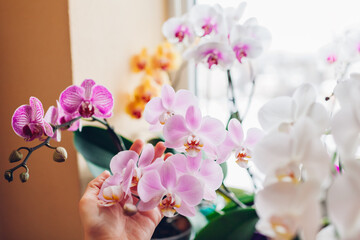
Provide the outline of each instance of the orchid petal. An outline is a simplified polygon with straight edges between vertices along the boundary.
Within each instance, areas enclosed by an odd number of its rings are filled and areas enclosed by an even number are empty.
[[[202,162],[202,157],[200,153],[198,156],[194,157],[187,156],[186,163],[187,161],[187,166],[190,171],[197,172],[199,169],[203,161]]]
[[[182,89],[176,92],[172,110],[176,111],[176,113],[184,116],[189,106],[198,106],[198,103],[196,98],[193,93],[187,90]]]
[[[186,114],[186,116],[185,117],[187,125],[192,131],[196,131],[200,126],[202,118],[201,112],[199,108],[197,107],[191,106],[187,109]]]
[[[160,174],[162,186],[163,186],[167,189],[172,189],[174,188],[176,184],[177,176],[176,170],[174,166],[171,162],[166,161],[162,166],[160,169]]]
[[[146,104],[144,112],[144,117],[147,122],[153,125],[159,122],[159,118],[160,116],[166,109],[163,107],[162,100],[160,97],[157,97],[153,98]]]
[[[305,114],[312,103],[314,103],[316,99],[316,92],[314,87],[310,84],[304,84],[297,88],[293,95],[293,98],[297,106],[297,109],[295,114],[295,118],[297,118],[300,116]]]
[[[61,106],[64,111],[70,114],[76,112],[79,108],[83,100],[84,90],[83,88],[73,85],[67,88],[61,93],[59,101]]]
[[[32,108],[32,112],[31,121],[34,122],[41,123],[43,120],[44,114],[44,110],[41,101],[35,97],[30,97],[30,100],[29,100],[31,108]]]
[[[175,148],[183,146],[184,140],[184,138],[188,135],[189,131],[186,126],[184,117],[183,117],[179,115],[175,115],[168,120],[164,127],[163,132],[165,140],[165,146],[172,148]]]
[[[87,79],[82,82],[81,87],[85,90],[84,93],[84,100],[90,100],[92,96],[92,90],[93,86],[97,83],[91,79]]]
[[[214,190],[218,189],[221,185],[223,178],[223,174],[222,169],[219,164],[218,164],[211,160],[203,160],[199,173],[202,178],[205,182],[208,187],[212,190]]]
[[[98,85],[97,85],[93,88],[92,93],[92,102],[94,106],[98,109],[101,114],[96,117],[110,117],[112,112],[114,103],[113,102],[113,98],[111,93],[105,87]]]
[[[126,167],[128,163],[132,158],[136,164],[139,157],[137,153],[131,150],[128,151],[122,151],[115,155],[111,160],[110,164],[110,168],[113,174],[117,173],[121,173]]]
[[[28,105],[22,105],[16,109],[12,117],[12,126],[14,131],[17,135],[25,138],[28,137],[23,131],[24,126],[25,126],[30,123],[32,114],[32,108]]]
[[[143,149],[140,156],[138,163],[138,166],[142,168],[147,166],[151,164],[152,160],[154,159],[154,155],[155,153],[153,145],[149,144],[146,144]]]
[[[55,125],[57,124],[58,115],[58,111],[56,107],[52,106],[50,106],[45,115],[44,120],[48,123]]]
[[[155,198],[160,200],[166,190],[162,185],[161,182],[161,178],[159,174],[156,170],[154,170],[146,173],[142,176],[138,184],[137,191],[138,189],[139,196],[142,201],[147,202]]]
[[[182,173],[186,173],[187,171],[187,159],[185,155],[181,154],[175,154],[166,159],[167,162],[170,162],[175,166],[176,170]]]
[[[245,141],[243,145],[251,149],[255,146],[255,144],[261,140],[263,138],[264,134],[260,129],[256,128],[250,128],[247,132],[247,136]]]
[[[43,122],[44,126],[44,131],[47,136],[52,137],[53,137],[54,133],[53,129],[51,125],[45,121]]]
[[[244,139],[244,135],[242,127],[240,121],[236,119],[231,119],[229,123],[228,128],[229,135],[232,141],[237,145],[243,144],[242,143]]]
[[[189,217],[194,216],[196,215],[196,211],[195,207],[189,205],[185,202],[182,202],[179,208],[176,209],[178,213],[184,216],[185,216]]]
[[[163,196],[158,196],[153,198],[147,202],[145,202],[141,199],[138,204],[137,207],[139,211],[148,211],[153,209],[158,206],[161,200],[161,197]]]
[[[225,128],[221,121],[217,119],[209,117],[204,117],[200,128],[197,133],[202,136],[208,141],[212,144],[217,145],[218,145],[225,139],[226,133]]]
[[[177,195],[181,198],[181,200],[185,202],[191,206],[195,206],[195,205],[199,204],[203,196],[203,191],[204,193],[203,187],[199,180],[195,177],[191,175],[182,175],[179,179],[175,190]]]
[[[169,85],[164,85],[162,88],[161,94],[162,96],[162,103],[165,109],[170,109],[173,104],[175,97],[175,92],[173,88]]]

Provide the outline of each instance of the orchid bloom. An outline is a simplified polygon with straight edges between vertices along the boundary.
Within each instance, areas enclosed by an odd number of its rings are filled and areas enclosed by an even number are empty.
[[[347,163],[346,167],[341,175],[337,175],[332,185],[330,186],[327,199],[327,209],[329,214],[329,218],[339,234],[342,240],[351,240],[360,239],[360,210],[359,206],[360,192],[360,164],[358,160],[352,160]]]
[[[223,124],[219,120],[209,117],[202,117],[200,109],[194,106],[191,106],[187,109],[185,117],[180,115],[176,115],[170,118],[165,125],[163,130],[165,141],[165,146],[172,148],[174,148],[179,151],[186,151],[190,157],[196,157],[202,150],[211,156],[216,155],[216,147],[225,139],[225,130]]]
[[[31,141],[37,138],[42,139],[44,134],[48,136],[52,137],[54,134],[53,130],[50,124],[44,120],[44,110],[42,104],[38,98],[34,97],[30,97],[29,105],[22,105],[16,109],[12,117],[12,127],[14,131],[18,136],[23,137],[27,141]]]
[[[189,18],[194,28],[196,35],[200,37],[209,36],[220,34],[225,34],[225,24],[224,17],[220,11],[216,7],[209,5],[196,5],[189,11]]]
[[[185,115],[186,111],[190,105],[198,105],[195,97],[190,91],[186,90],[180,90],[175,93],[174,89],[169,85],[163,85],[161,93],[161,97],[156,97],[151,99],[146,106],[144,112],[144,117],[147,122],[151,124],[152,130],[161,130],[163,126],[170,118],[176,114]]]
[[[200,203],[200,202],[203,197],[203,187],[200,181],[196,177],[186,174],[179,176],[174,166],[171,162],[165,161],[159,169],[155,169],[151,171],[146,172],[140,180],[138,186],[138,192],[141,200],[138,205],[139,211],[146,211],[154,208],[158,206],[164,216],[171,217],[177,212],[185,216],[194,216],[196,212],[194,206]]]
[[[172,162],[178,172],[184,174],[190,174],[196,177],[200,181],[202,182],[204,190],[204,194],[203,198],[206,200],[212,201],[216,199],[216,190],[221,186],[223,178],[223,173],[221,168],[218,163],[209,159],[204,159],[203,161],[200,154],[196,157],[192,157],[186,156],[182,154],[176,154],[170,157],[165,161]]]
[[[201,43],[192,49],[188,49],[183,55],[184,59],[194,59],[196,63],[203,63],[207,65],[210,70],[214,66],[219,66],[224,69],[229,69],[232,65],[235,59],[235,55],[227,42],[223,37],[219,36],[210,40],[206,40]]]
[[[276,98],[268,102],[259,110],[258,117],[260,123],[263,129],[266,131],[273,129],[284,132],[289,132],[289,131],[296,121],[304,117],[310,118],[314,122],[317,127],[317,132],[320,134],[324,132],[330,125],[329,115],[324,106],[319,103],[315,102],[316,98],[316,92],[314,87],[309,84],[304,84],[297,88],[292,97],[285,96]]]
[[[132,187],[137,187],[137,185],[144,172],[157,167],[157,162],[152,163],[153,158],[155,153],[154,148],[150,143],[144,146],[140,156],[135,152],[131,150],[127,151],[122,151],[113,157],[110,163],[110,168],[113,173],[123,173],[127,168],[131,167],[133,170],[128,174],[126,178],[124,177],[122,181],[130,181]],[[129,166],[130,161],[133,163]]]
[[[150,59],[146,48],[143,48],[140,53],[141,54],[135,55],[133,56],[130,61],[130,64],[132,72],[136,72],[135,73],[143,71],[149,67]]]
[[[270,43],[271,39],[271,35],[269,31],[265,28],[257,25],[243,25],[237,25],[233,27],[230,33],[230,42],[233,50],[238,61],[241,63],[243,58],[256,58],[260,56],[263,51],[267,48]]]
[[[185,15],[181,17],[174,17],[169,19],[163,24],[162,28],[162,32],[169,42],[174,43],[181,43],[190,44],[194,41],[195,35],[193,28],[191,24],[187,19],[187,15]]]
[[[152,68],[161,70],[166,71],[176,70],[179,66],[181,60],[179,52],[176,50],[172,44],[168,42],[164,42],[158,46],[156,51],[151,60],[152,66]]]
[[[333,136],[336,143],[337,144],[342,161],[346,164],[347,159],[352,159],[357,154],[358,148],[360,141],[360,137],[359,133],[360,129],[360,102],[359,98],[360,90],[360,77],[356,75],[351,75],[350,79],[339,83],[334,90],[334,94],[339,101],[341,108],[334,116],[331,123]]]
[[[339,60],[341,57],[340,46],[338,42],[334,42],[326,45],[321,48],[320,47],[319,53],[320,57],[325,63],[329,64],[333,64],[339,62]]]
[[[111,117],[112,113],[113,105],[113,98],[111,94],[105,87],[100,85],[96,85],[94,81],[90,79],[87,79],[82,82],[81,87],[74,85],[70,86],[63,91],[60,96],[60,104],[64,111],[70,114],[79,113],[82,117],[87,118],[94,116],[97,117],[106,118]]]
[[[228,130],[227,135],[224,142],[218,147],[218,153],[219,157],[216,161],[220,164],[227,160],[231,152],[235,149],[235,156],[237,164],[242,167],[246,168],[248,165],[248,161],[252,158],[252,154],[253,148],[258,141],[264,136],[261,130],[256,128],[252,128],[248,130],[246,139],[244,139],[244,133],[240,121],[236,119],[231,119],[228,126]]]
[[[282,240],[292,240],[298,233],[303,240],[313,240],[315,237],[320,227],[321,221],[321,216],[320,205],[318,199],[319,186],[315,183],[309,182],[296,185],[289,183],[280,182],[265,187],[255,195],[255,208],[260,220],[256,223],[256,229],[261,233],[273,239]]]
[[[44,118],[45,121],[54,126],[57,125],[58,125],[59,121],[58,120],[59,116],[57,107],[51,106],[47,111]],[[60,142],[61,140],[61,131],[62,130],[59,129],[55,130],[53,135],[52,138],[56,139],[56,141]]]
[[[264,183],[268,184],[274,181],[297,183],[307,181],[324,182],[330,174],[331,165],[330,164],[330,159],[316,131],[317,127],[309,118],[303,118],[295,124],[289,133],[279,132],[275,131],[270,133],[257,143],[254,149],[254,156],[253,161],[257,168],[267,176]]]

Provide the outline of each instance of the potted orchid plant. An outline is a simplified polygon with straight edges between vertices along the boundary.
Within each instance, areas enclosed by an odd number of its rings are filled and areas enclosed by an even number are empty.
[[[195,239],[277,239],[281,240],[300,239],[335,239],[354,240],[360,238],[360,215],[358,205],[360,194],[360,163],[358,159],[360,117],[359,113],[360,77],[356,75],[346,78],[346,72],[341,75],[333,92],[327,99],[340,104],[340,110],[331,114],[317,98],[316,88],[310,84],[304,84],[297,88],[292,96],[278,97],[267,102],[258,112],[258,118],[262,129],[252,128],[245,133],[242,124],[248,109],[241,113],[237,107],[231,75],[232,64],[247,64],[252,69],[249,59],[258,57],[268,46],[271,38],[269,31],[252,19],[238,23],[246,5],[242,3],[236,8],[224,9],[218,6],[199,5],[195,7],[187,14],[179,18],[172,18],[163,24],[163,32],[170,42],[180,44],[185,59],[193,59],[198,63],[205,63],[209,69],[222,68],[227,73],[231,106],[227,125],[210,116],[203,116],[196,96],[188,90],[175,91],[170,85],[163,85],[160,96],[151,98],[146,105],[143,115],[153,130],[162,132],[162,138],[152,139],[141,149],[136,148],[137,140],[133,142],[117,134],[106,120],[111,117],[114,104],[113,97],[109,90],[90,79],[84,80],[80,86],[71,85],[61,93],[56,107],[52,106],[45,114],[41,101],[32,96],[28,105],[23,105],[16,109],[12,118],[12,126],[16,134],[28,141],[37,139],[41,142],[33,147],[21,147],[11,153],[10,162],[22,162],[5,172],[5,178],[11,182],[15,171],[20,168],[26,169],[19,177],[25,183],[29,178],[28,160],[32,153],[42,147],[54,149],[53,159],[58,162],[66,161],[67,155],[65,148],[51,146],[51,140],[61,141],[61,130],[74,131],[74,143],[76,148],[86,159],[93,174],[97,175],[105,169],[111,170],[112,175],[104,182],[98,196],[100,205],[105,208],[119,203],[128,215],[159,208],[165,217],[180,215],[191,217],[200,213],[204,215],[206,225],[196,232]],[[223,183],[226,172],[224,165],[229,158],[233,159],[253,177],[252,167],[264,174],[260,184],[254,181],[255,194],[249,194],[228,187]],[[359,57],[359,48],[346,48],[353,58],[345,60],[349,65]],[[204,205],[218,203],[220,195],[226,205],[204,210]],[[360,35],[350,34],[351,46],[360,46]],[[330,63],[335,63],[339,59],[332,51],[328,51],[325,58]],[[106,127],[82,126],[84,120],[97,122]],[[255,88],[255,77],[252,73],[251,81]],[[250,94],[248,108],[254,95]],[[23,156],[22,151],[27,151],[27,156]]]

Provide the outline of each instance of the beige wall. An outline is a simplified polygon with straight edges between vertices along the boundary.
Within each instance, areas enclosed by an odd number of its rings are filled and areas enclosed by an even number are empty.
[[[147,125],[143,123],[142,127],[136,122],[129,123],[129,118],[121,111],[123,94],[136,85],[139,77],[129,72],[129,59],[131,55],[138,52],[144,46],[154,49],[163,39],[161,35],[161,27],[167,9],[165,0],[138,0],[134,1],[122,0],[69,0],[69,4],[66,0],[0,0],[0,107],[1,111],[0,126],[1,130],[0,141],[0,239],[82,239],[82,232],[77,207],[80,196],[79,177],[75,151],[72,145],[72,134],[67,132],[63,136],[62,145],[68,150],[69,160],[61,165],[51,160],[52,150],[43,148],[35,152],[29,161],[30,179],[28,183],[21,184],[18,177],[20,171],[15,173],[14,182],[8,184],[2,177],[4,171],[14,165],[7,162],[9,153],[21,145],[32,146],[37,142],[26,143],[12,131],[10,120],[15,109],[22,104],[27,104],[30,96],[36,96],[43,102],[45,109],[54,104],[61,91],[73,82],[77,84],[86,78],[92,78],[97,82],[106,86],[114,93],[116,104],[115,116],[111,120],[119,131],[130,137],[140,129],[147,130]],[[71,44],[69,33],[69,14],[71,29]]]
[[[61,144],[68,150],[69,158],[66,163],[60,164],[52,161],[52,150],[43,148],[35,152],[29,160],[30,178],[28,183],[22,184],[18,175],[22,170],[15,171],[14,182],[8,184],[3,177],[3,171],[16,165],[7,162],[9,153],[14,149],[21,146],[31,146],[38,144],[38,140],[28,143],[16,135],[11,128],[11,118],[15,109],[22,104],[28,104],[29,96],[36,96],[42,101],[46,112],[49,106],[54,104],[60,93],[64,88],[72,83],[68,12],[68,5],[66,0],[51,1],[47,0],[0,0],[0,107],[1,111],[0,126],[1,131],[0,140],[1,147],[0,158],[0,239],[82,239],[81,227],[77,207],[80,196],[78,172],[76,160],[76,153],[72,146],[72,134],[68,133],[63,134],[63,140]]]

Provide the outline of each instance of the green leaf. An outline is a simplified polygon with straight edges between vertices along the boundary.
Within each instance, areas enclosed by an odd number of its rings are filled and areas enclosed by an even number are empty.
[[[88,163],[89,168],[92,174],[95,176],[99,175],[102,171],[107,170],[111,171],[109,167],[112,157],[119,152],[112,140],[111,136],[109,134],[106,129],[90,126],[83,127],[81,132],[79,131],[74,132],[74,144],[76,149],[85,159]],[[119,135],[118,136],[122,138],[124,142],[126,148],[129,149],[133,142]]]
[[[212,221],[204,228],[199,232],[195,239],[198,240],[216,239],[231,240],[250,240],[255,232],[255,226],[258,220],[257,213],[256,215],[255,209],[249,208],[245,209],[240,209],[226,213],[218,217]]]

